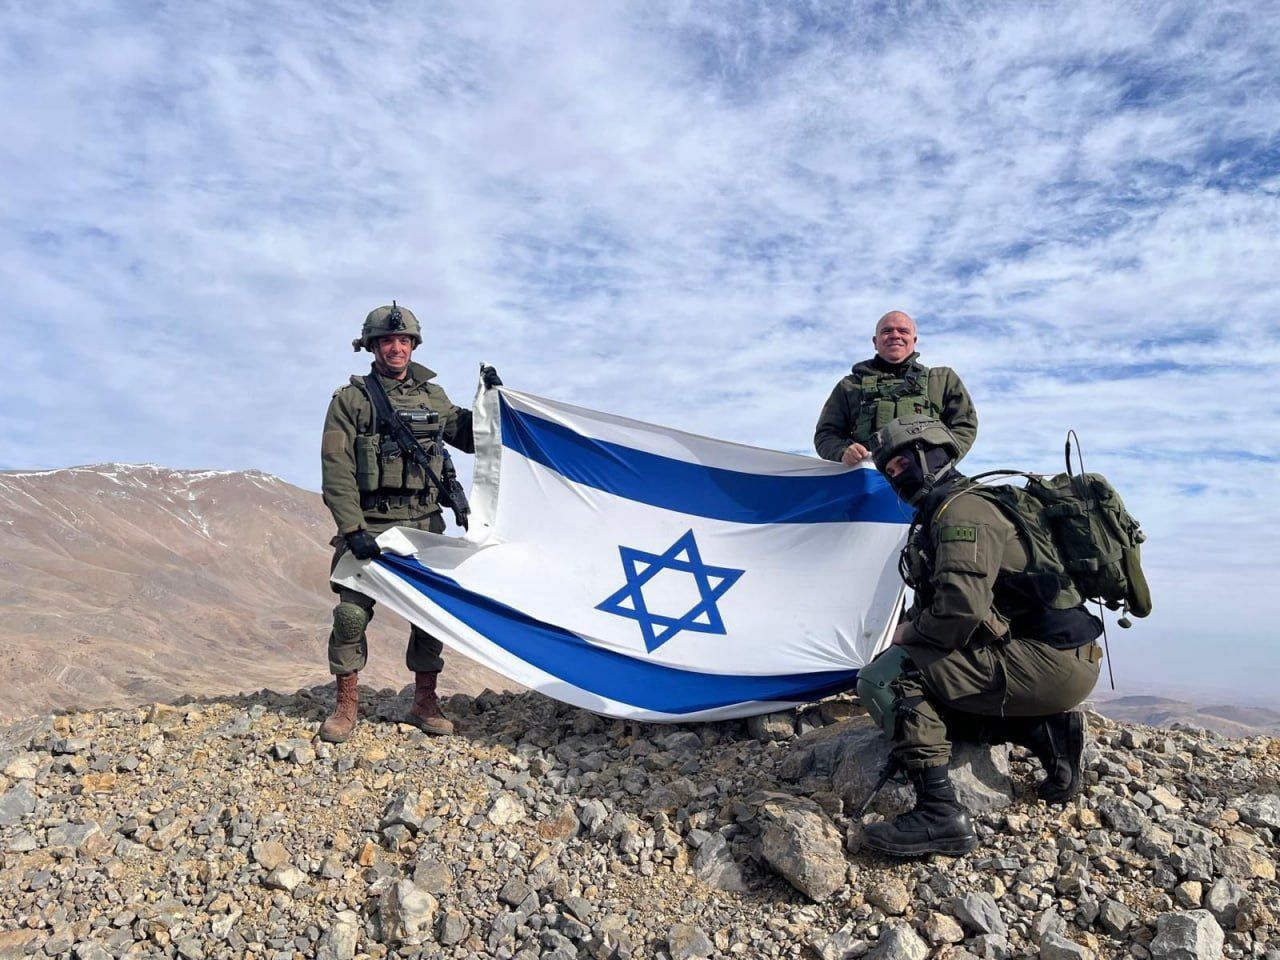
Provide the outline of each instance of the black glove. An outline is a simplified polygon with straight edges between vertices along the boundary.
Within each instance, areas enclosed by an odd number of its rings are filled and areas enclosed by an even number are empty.
[[[380,556],[382,552],[374,537],[368,530],[360,529],[345,535],[347,545],[352,554],[360,560],[369,560]]]
[[[494,366],[483,364],[481,366],[481,377],[483,385],[487,389],[498,387],[504,385]]]

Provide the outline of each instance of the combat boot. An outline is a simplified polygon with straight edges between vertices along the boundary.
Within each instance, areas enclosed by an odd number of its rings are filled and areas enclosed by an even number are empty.
[[[358,701],[357,672],[340,674],[335,677],[337,697],[333,712],[322,724],[319,730],[319,736],[321,740],[334,743],[346,742],[351,736],[358,718]]]
[[[911,811],[888,822],[872,823],[863,828],[866,846],[879,852],[895,856],[914,856],[935,853],[958,857],[977,847],[977,839],[967,814],[959,805],[946,766],[907,771],[917,796],[916,806]]]
[[[1040,718],[1030,718],[1018,731],[1016,742],[1032,751],[1045,769],[1045,779],[1037,786],[1037,795],[1048,803],[1064,803],[1080,794],[1083,784],[1082,767],[1086,728],[1085,715],[1077,710]]]
[[[403,720],[429,734],[447,735],[454,733],[454,725],[441,711],[436,690],[438,672],[415,672],[415,695],[413,704]]]

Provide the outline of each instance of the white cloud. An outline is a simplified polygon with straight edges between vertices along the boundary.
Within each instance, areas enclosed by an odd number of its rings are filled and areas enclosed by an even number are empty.
[[[973,464],[1056,468],[1064,428],[1080,428],[1090,467],[1112,475],[1152,535],[1149,554],[1172,614],[1142,627],[1185,649],[1220,617],[1243,642],[1267,643],[1265,589],[1182,610],[1183,599],[1279,569],[1256,531],[1280,528],[1270,489],[1278,477],[1277,401],[1267,391],[1277,371],[1280,79],[1277,13],[1262,5],[846,5],[837,12],[802,4],[375,5],[352,2],[312,9],[283,4],[219,4],[139,12],[127,4],[9,10],[0,50],[0,120],[13,135],[0,146],[0,282],[5,289],[0,398],[11,415],[0,430],[0,466],[39,467],[108,459],[267,470],[317,486],[316,432],[330,391],[365,361],[345,352],[366,310],[395,296],[428,325],[423,358],[462,403],[483,357],[521,388],[744,442],[807,451],[817,410],[836,379],[867,352],[871,323],[888,307],[918,315],[926,361],[957,367],[979,402],[983,425]],[[1234,580],[1204,577],[1206,565],[1233,571]]]

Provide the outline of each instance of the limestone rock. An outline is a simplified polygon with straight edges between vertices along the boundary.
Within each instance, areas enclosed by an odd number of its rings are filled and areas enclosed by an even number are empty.
[[[1208,910],[1196,910],[1183,913],[1168,913],[1157,917],[1157,932],[1149,947],[1153,960],[1222,960],[1225,939],[1222,929]]]
[[[693,958],[710,958],[714,951],[714,946],[704,931],[697,927],[685,924],[675,924],[669,930],[667,936],[668,951],[672,960],[693,960]]]
[[[910,926],[903,924],[890,927],[881,935],[874,948],[867,954],[868,960],[925,960],[929,952],[929,948]]]
[[[378,912],[383,937],[388,943],[421,944],[432,932],[438,907],[434,897],[416,887],[411,880],[401,880],[390,885],[379,901]]]
[[[771,867],[798,889],[815,901],[824,901],[844,885],[847,873],[847,863],[844,856],[842,839],[833,825],[815,805],[794,801],[771,803],[765,807],[771,818],[762,838],[761,849],[764,857]]]

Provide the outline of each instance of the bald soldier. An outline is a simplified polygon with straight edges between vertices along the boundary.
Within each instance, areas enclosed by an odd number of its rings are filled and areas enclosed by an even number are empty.
[[[978,424],[977,413],[967,391],[957,374],[948,367],[926,367],[919,362],[916,350],[917,332],[914,320],[903,311],[887,312],[877,323],[872,341],[876,356],[854,365],[851,372],[836,385],[821,412],[814,435],[815,450],[822,458],[852,466],[870,458],[869,443],[876,432],[898,417],[923,414],[941,419],[959,445],[959,458],[966,454],[976,439]]]

